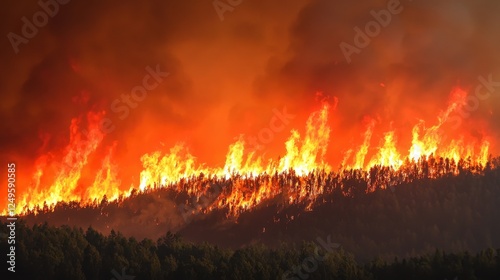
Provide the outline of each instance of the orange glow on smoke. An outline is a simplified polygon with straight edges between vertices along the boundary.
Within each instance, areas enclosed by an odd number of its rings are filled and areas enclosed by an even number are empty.
[[[296,184],[288,187],[286,194],[289,204],[307,200],[311,201],[324,192],[320,184],[308,185],[304,179],[312,172],[329,172],[333,169],[325,160],[332,130],[328,126],[329,116],[336,106],[324,103],[321,108],[310,115],[307,121],[303,135],[296,129],[291,130],[289,138],[284,144],[285,155],[275,160],[266,159],[262,156],[247,150],[242,136],[228,147],[224,165],[219,167],[210,167],[198,162],[186,146],[179,144],[171,148],[169,152],[156,151],[144,154],[140,159],[143,165],[138,184],[141,191],[156,187],[178,188],[199,197],[208,189],[203,183],[190,185],[176,183],[201,176],[208,178],[239,178],[230,190],[226,190],[207,209],[223,208],[228,209],[228,215],[237,215],[242,211],[252,209],[264,201],[285,192],[271,179],[259,184],[244,184],[244,178],[254,178],[264,174],[293,173],[302,178]],[[21,195],[16,210],[20,213],[28,209],[43,208],[44,204],[52,206],[61,201],[77,201],[82,204],[96,203],[106,196],[108,200],[115,200],[121,195],[128,197],[133,186],[124,191],[117,174],[119,165],[112,159],[118,142],[105,149],[105,154],[91,184],[87,186],[81,186],[82,171],[89,161],[89,157],[101,144],[105,136],[99,129],[99,123],[105,112],[89,112],[84,119],[76,118],[71,121],[69,143],[65,149],[63,156],[59,163],[50,153],[40,156],[35,162],[35,168],[29,190]],[[456,130],[457,137],[445,137],[444,127],[450,115],[458,109],[465,100],[466,93],[459,89],[452,91],[451,101],[448,107],[439,114],[435,125],[427,127],[424,121],[418,121],[411,131],[411,146],[407,149],[400,149],[397,136],[402,132],[395,129],[384,132],[378,144],[374,139],[376,123],[372,120],[368,123],[362,143],[354,154],[352,149],[344,156],[343,170],[351,169],[368,170],[375,166],[383,166],[398,170],[403,169],[405,161],[413,161],[426,160],[430,157],[442,157],[457,162],[462,159],[468,159],[484,167],[488,161],[490,152],[490,143],[485,140],[479,141],[465,138]],[[87,134],[81,132],[85,127],[82,123],[86,123]]]

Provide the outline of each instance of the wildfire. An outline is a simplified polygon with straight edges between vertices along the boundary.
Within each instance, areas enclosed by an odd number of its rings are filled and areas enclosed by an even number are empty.
[[[236,216],[241,212],[254,208],[264,201],[284,193],[288,203],[308,202],[308,210],[319,195],[326,192],[324,174],[330,173],[332,169],[325,159],[330,138],[331,130],[328,124],[330,113],[336,108],[336,101],[335,106],[324,103],[318,111],[312,113],[307,120],[303,136],[294,128],[284,146],[286,151],[283,157],[276,160],[267,160],[254,152],[246,151],[243,137],[238,138],[228,149],[224,166],[218,167],[208,167],[198,161],[182,143],[172,147],[167,154],[160,151],[144,154],[140,159],[143,166],[138,184],[140,191],[146,191],[152,188],[173,188],[177,191],[184,191],[199,198],[210,191],[209,179],[223,178],[232,182],[230,188],[223,189],[206,209],[228,209],[228,215]],[[76,118],[71,121],[69,142],[61,160],[57,161],[52,154],[41,155],[36,161],[29,191],[23,194],[17,206],[18,213],[54,205],[59,202],[77,201],[81,204],[91,204],[101,200],[105,196],[110,200],[115,200],[121,196],[128,197],[133,186],[124,192],[117,175],[119,166],[112,160],[117,143],[106,149],[106,153],[92,183],[87,186],[81,186],[82,171],[88,163],[89,157],[101,145],[105,135],[99,129],[98,125],[105,112],[90,112],[83,118]],[[337,172],[350,178],[363,177],[370,182],[369,190],[373,191],[377,188],[386,188],[396,176],[386,176],[379,179],[370,178],[369,171],[375,167],[384,167],[401,176],[399,180],[407,180],[409,164],[436,158],[442,158],[455,164],[466,158],[483,169],[489,161],[490,143],[486,141],[469,141],[462,137],[449,140],[443,130],[449,116],[463,104],[466,96],[464,92],[457,89],[452,94],[452,100],[447,108],[439,114],[435,125],[427,127],[424,121],[417,122],[411,132],[411,146],[402,154],[396,135],[401,132],[394,130],[384,132],[380,143],[372,144],[377,124],[373,120],[369,122],[362,143],[352,157],[352,149],[346,153],[343,162],[343,168]],[[276,174],[284,174],[287,179],[279,183]],[[86,123],[87,132],[83,133],[84,124]],[[345,189],[344,194],[349,195],[349,190]],[[299,179],[291,179],[290,174]],[[359,173],[351,172],[357,169]]]
[[[365,159],[368,152],[369,147],[372,136],[375,123],[374,121],[370,121],[369,125],[365,133],[364,141],[362,145],[356,155],[354,167],[352,168],[357,169],[362,169],[364,166]],[[345,159],[344,162],[345,164]]]
[[[91,198],[87,195],[82,197],[78,192],[78,185],[82,170],[87,163],[89,155],[96,150],[103,139],[104,135],[99,128],[99,122],[103,115],[103,112],[97,113],[89,112],[86,117],[88,124],[88,131],[86,136],[81,132],[80,127],[82,122],[81,118],[72,119],[69,129],[70,131],[69,143],[65,150],[65,154],[61,162],[54,162],[50,160],[51,155],[42,155],[36,162],[36,170],[33,179],[30,192],[26,192],[15,210],[19,213],[25,207],[32,210],[35,206],[53,205],[60,201],[87,201]],[[46,171],[55,171],[53,183],[49,183],[49,187],[42,186],[42,177]],[[101,198],[105,193],[99,191],[103,186],[94,186],[89,188],[89,194],[99,195]]]
[[[384,138],[384,142],[383,146],[379,149],[379,153],[375,158],[370,161],[369,166],[373,166],[378,165],[392,167],[396,169],[400,168],[403,162],[401,156],[398,152],[396,146],[396,142],[393,131],[392,131],[385,134]]]

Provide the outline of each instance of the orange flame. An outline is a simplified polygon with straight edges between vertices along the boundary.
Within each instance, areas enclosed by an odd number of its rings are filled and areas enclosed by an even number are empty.
[[[373,134],[373,130],[375,125],[375,123],[372,119],[369,124],[367,129],[365,133],[364,141],[358,152],[356,154],[355,159],[355,163],[353,167],[355,169],[362,169],[364,166],[365,158],[368,152],[369,147],[371,138]]]
[[[220,178],[231,179],[232,183],[231,188],[225,189],[204,209],[207,211],[218,208],[228,209],[228,215],[236,216],[243,211],[255,208],[264,201],[282,194],[287,198],[288,203],[305,203],[307,211],[311,209],[318,196],[325,192],[324,185],[317,182],[319,172],[330,172],[331,168],[325,159],[330,139],[329,114],[333,106],[324,103],[320,110],[312,113],[307,120],[303,136],[294,128],[284,146],[286,153],[279,160],[267,160],[253,152],[245,151],[245,142],[241,136],[229,146],[224,165],[220,167],[209,167],[199,163],[184,145],[180,144],[173,146],[167,154],[160,151],[144,154],[140,159],[144,167],[140,173],[139,190],[144,191],[150,188],[169,187],[195,196],[197,200],[209,190],[209,178]],[[99,123],[105,112],[91,113],[86,116],[88,132],[86,136],[81,132],[83,120],[77,117],[71,121],[69,142],[59,163],[51,153],[40,156],[36,161],[30,190],[22,195],[16,211],[31,210],[42,207],[45,203],[50,207],[61,201],[78,201],[82,203],[94,203],[105,196],[111,201],[130,194],[132,187],[127,191],[121,191],[121,182],[118,178],[118,168],[113,161],[113,156],[117,143],[108,148],[106,153],[92,183],[87,186],[80,186],[83,168],[89,163],[89,158],[101,144],[105,135],[99,129]],[[375,131],[375,121],[370,121],[364,134],[363,142],[355,153],[351,167],[358,172],[365,172],[375,166],[389,167],[394,171],[405,170],[405,162],[427,160],[432,157],[442,157],[457,162],[462,159],[468,159],[485,167],[490,159],[490,143],[484,139],[481,143],[467,140],[463,137],[447,141],[443,134],[443,128],[451,113],[455,112],[465,100],[465,92],[459,89],[454,89],[449,107],[438,115],[437,124],[428,128],[422,120],[413,127],[411,145],[406,154],[401,154],[398,149],[396,130],[385,132],[380,146],[369,147]],[[274,175],[283,173],[294,174],[299,178],[278,184]],[[373,191],[377,187],[386,188],[390,183],[381,179],[370,183],[369,190]],[[350,150],[343,159],[343,166],[347,166],[353,150]],[[349,189],[341,189],[345,195],[351,195]],[[182,181],[197,182],[192,184],[177,184]],[[376,153],[369,158],[370,147]]]

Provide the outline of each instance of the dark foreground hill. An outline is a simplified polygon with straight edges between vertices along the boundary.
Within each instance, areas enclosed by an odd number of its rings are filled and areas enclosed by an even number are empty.
[[[15,273],[6,270],[6,254],[2,258],[3,267],[1,279],[29,279],[33,280],[70,279],[76,280],[85,279],[221,279],[350,279],[354,280],[373,279],[389,280],[414,279],[440,280],[445,279],[500,279],[500,250],[487,249],[476,254],[467,252],[447,253],[437,250],[433,253],[417,257],[387,262],[377,259],[363,264],[357,261],[338,244],[330,242],[328,238],[293,246],[284,244],[271,248],[261,245],[250,245],[236,250],[226,249],[205,243],[197,245],[184,241],[176,235],[167,233],[155,242],[149,239],[139,241],[133,237],[127,238],[113,231],[107,237],[91,228],[84,230],[69,226],[55,227],[46,224],[29,227],[22,221],[17,223]],[[1,224],[0,251],[8,251],[6,239],[6,224]]]

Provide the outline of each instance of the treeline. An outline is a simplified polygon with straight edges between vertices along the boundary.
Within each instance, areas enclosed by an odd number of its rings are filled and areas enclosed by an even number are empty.
[[[487,170],[482,174],[466,173],[433,179],[423,178],[396,186],[392,189],[377,190],[371,193],[364,194],[365,183],[353,173],[349,182],[344,184],[348,187],[342,190],[357,194],[352,197],[345,196],[341,191],[335,191],[329,194],[320,196],[309,212],[306,208],[309,204],[288,205],[281,207],[274,201],[262,203],[262,207],[240,215],[237,223],[216,224],[219,219],[199,215],[188,225],[178,232],[190,241],[207,241],[211,243],[237,248],[257,240],[273,247],[280,240],[289,243],[304,240],[313,240],[318,236],[324,237],[329,236],[363,262],[379,256],[386,260],[396,257],[411,257],[431,253],[437,248],[452,252],[468,251],[475,253],[485,248],[500,248],[500,212],[498,206],[500,202],[500,168]]]
[[[113,231],[107,237],[91,228],[85,230],[70,226],[55,227],[43,224],[30,227],[21,221],[16,228],[16,273],[10,273],[4,267],[1,279],[75,279],[254,279],[398,279],[437,279],[500,279],[500,250],[487,249],[476,254],[466,252],[449,254],[439,251],[424,256],[387,262],[377,259],[367,263],[358,263],[354,256],[329,240],[319,242],[304,242],[300,244],[282,244],[271,249],[262,245],[251,245],[235,250],[226,249],[208,244],[195,244],[185,241],[177,235],[169,232],[157,240],[128,238]],[[1,223],[1,252],[7,252],[6,231],[6,224]]]
[[[224,247],[237,248],[258,242],[274,248],[279,242],[292,243],[330,236],[334,242],[342,244],[343,248],[356,256],[358,261],[366,262],[377,256],[385,260],[392,260],[395,256],[408,258],[433,253],[436,247],[449,252],[469,251],[474,254],[485,248],[500,248],[500,213],[498,206],[500,202],[500,170],[498,162],[478,173],[466,169],[457,174],[429,178],[420,174],[426,174],[426,170],[448,170],[446,161],[430,159],[430,164],[421,161],[421,167],[413,166],[417,171],[412,173],[398,172],[392,173],[383,168],[373,168],[368,179],[379,178],[390,182],[409,181],[366,193],[368,183],[365,174],[359,171],[346,171],[341,174],[318,174],[304,178],[305,188],[316,188],[316,182],[321,182],[331,191],[317,196],[313,202],[306,200],[300,203],[289,203],[289,195],[279,195],[273,198],[261,201],[260,205],[249,211],[242,212],[237,219],[227,216],[228,212],[226,208],[213,211],[203,211],[204,201],[195,196],[169,188],[150,189],[143,193],[135,193],[123,201],[103,202],[97,207],[81,207],[76,203],[61,203],[51,212],[22,217],[30,225],[47,222],[52,225],[62,225],[67,224],[85,228],[91,225],[100,232],[108,234],[111,228],[138,239],[147,238],[158,239],[169,230],[180,234],[187,240],[198,243],[207,242]],[[277,176],[263,175],[248,182],[272,180],[285,184],[301,179],[287,174]],[[230,185],[221,187],[223,193],[231,190],[234,178],[222,182]],[[343,186],[333,188],[334,183]],[[459,166],[468,165],[462,162]]]
[[[166,185],[158,183],[148,186],[142,191],[133,188],[128,194],[122,193],[117,199],[109,201],[105,194],[102,198],[87,202],[69,201],[60,201],[52,205],[44,204],[35,206],[30,210],[26,204],[23,210],[24,215],[30,215],[84,208],[104,208],[111,204],[122,205],[127,201],[141,195],[154,194],[171,196],[172,190],[177,194],[189,194],[195,197],[185,197],[187,201],[193,202],[197,205],[188,205],[189,210],[200,208],[206,209],[220,198],[227,198],[235,192],[250,196],[255,195],[264,187],[271,191],[272,195],[265,196],[260,193],[261,199],[269,199],[282,195],[286,195],[289,204],[298,204],[302,202],[315,203],[322,197],[334,194],[350,197],[360,196],[381,189],[392,189],[415,182],[466,176],[500,174],[500,157],[492,158],[484,165],[471,159],[460,159],[457,163],[455,160],[441,157],[436,158],[431,155],[426,159],[422,158],[416,162],[407,159],[401,167],[396,170],[391,167],[383,166],[374,166],[367,170],[346,168],[336,171],[314,170],[307,174],[299,175],[292,169],[282,172],[264,173],[253,176],[246,176],[236,173],[229,177],[201,173],[197,176],[186,177]],[[246,207],[228,212],[233,216],[248,210]],[[257,206],[257,201],[243,201],[252,205]],[[242,201],[236,199],[232,204]],[[200,202],[200,197],[204,199]]]

